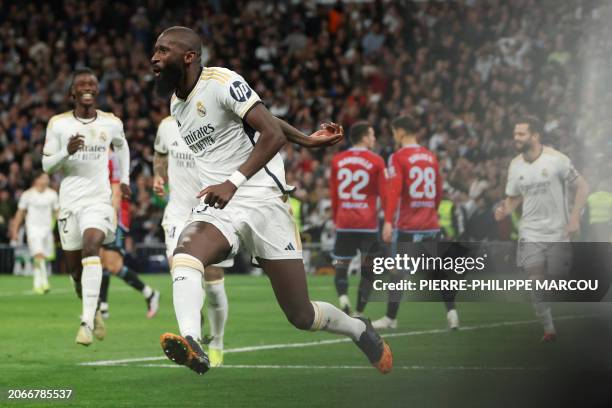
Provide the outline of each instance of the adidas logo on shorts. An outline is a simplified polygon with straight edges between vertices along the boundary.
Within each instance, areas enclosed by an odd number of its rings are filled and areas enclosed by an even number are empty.
[[[290,242],[285,248],[285,250],[289,251],[291,250],[295,250],[295,248]]]

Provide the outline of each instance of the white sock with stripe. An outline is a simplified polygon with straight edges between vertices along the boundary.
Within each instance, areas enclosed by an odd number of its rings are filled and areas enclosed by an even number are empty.
[[[219,280],[210,282],[205,282],[205,290],[207,298],[208,310],[208,316],[210,327],[211,335],[213,338],[209,346],[218,349],[223,349],[223,342],[224,330],[228,315],[228,300],[224,285],[224,280],[223,278]]]
[[[39,269],[40,273],[39,278],[40,276],[40,282],[42,286],[48,286],[47,265],[46,260],[43,259],[39,264]]]
[[[34,258],[32,261],[33,284],[33,287],[35,290],[41,287],[40,268],[39,266],[40,264],[39,260]]]
[[[311,330],[315,331],[322,330],[338,334],[343,334],[350,337],[355,341],[358,341],[362,333],[365,331],[366,327],[364,322],[358,319],[351,317],[330,303],[317,301],[312,301],[315,316]]]
[[[102,268],[101,261],[99,256],[90,256],[82,259],[83,270],[81,279],[82,289],[82,321],[85,322],[92,330],[94,327],[94,319],[97,307],[102,277]]]
[[[201,339],[201,309],[203,305],[205,294],[202,285],[203,273],[204,269],[201,262],[195,257],[182,253],[173,256],[171,273],[173,280],[173,302],[176,318],[178,323],[181,336],[191,336],[195,339]]]

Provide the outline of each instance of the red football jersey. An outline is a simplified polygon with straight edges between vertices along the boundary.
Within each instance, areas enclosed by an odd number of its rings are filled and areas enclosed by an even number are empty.
[[[119,211],[118,216],[118,220],[119,224],[124,230],[129,231],[131,221],[130,212],[130,204],[129,200],[121,198]],[[117,158],[115,154],[111,153],[108,164],[109,166],[109,177],[111,184],[119,184],[121,179],[119,163]]]
[[[397,229],[405,231],[422,231],[439,229],[440,227],[437,209],[441,200],[442,192],[442,182],[439,172],[439,165],[436,157],[430,150],[416,144],[403,147],[389,157],[388,182],[388,191],[387,204],[385,208],[385,221],[394,223]],[[396,213],[399,205],[399,214]]]
[[[379,196],[383,201],[385,197],[386,173],[384,160],[378,155],[365,148],[352,148],[335,155],[332,160],[331,171],[330,189],[332,205],[333,219],[337,229],[344,230],[378,231],[377,202]]]

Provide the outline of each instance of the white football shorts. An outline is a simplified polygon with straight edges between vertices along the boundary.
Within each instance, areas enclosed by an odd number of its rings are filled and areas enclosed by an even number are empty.
[[[100,230],[106,235],[103,244],[112,243],[115,239],[115,234],[117,226],[116,214],[112,205],[104,203],[101,203],[77,209],[60,209],[58,220],[58,226],[61,243],[63,249],[69,251],[82,249],[83,234],[86,229],[92,228]]]
[[[569,276],[572,260],[571,242],[527,242],[523,240],[519,240],[517,250],[517,265],[522,268],[527,269],[541,265],[545,267],[544,271],[546,276],[552,278],[560,278]]]
[[[27,236],[27,241],[29,252],[31,256],[35,256],[41,254],[46,258],[51,257],[54,253],[54,240],[52,231],[48,230],[42,230],[34,228],[26,228]]]
[[[162,228],[164,229],[166,250],[166,254],[169,259],[172,255],[178,243],[178,240],[182,231],[187,224],[188,215],[187,217],[180,219],[176,217],[168,217],[164,216],[162,223]],[[224,268],[228,268],[233,266],[234,262],[233,258],[228,258],[222,262],[214,265],[213,266]]]
[[[264,200],[255,198],[233,197],[224,209],[213,208],[203,203],[194,208],[188,223],[200,221],[210,223],[220,230],[231,246],[231,257],[235,256],[241,244],[250,252],[253,257],[269,260],[294,259],[302,259],[302,248],[300,236],[293,218],[291,208],[282,195]]]

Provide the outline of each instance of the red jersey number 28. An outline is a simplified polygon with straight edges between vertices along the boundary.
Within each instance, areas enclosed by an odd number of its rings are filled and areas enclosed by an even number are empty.
[[[410,167],[409,176],[409,181],[410,185],[409,188],[410,196],[413,198],[419,199],[424,197],[428,199],[434,199],[436,195],[436,175],[433,167],[415,167]]]

